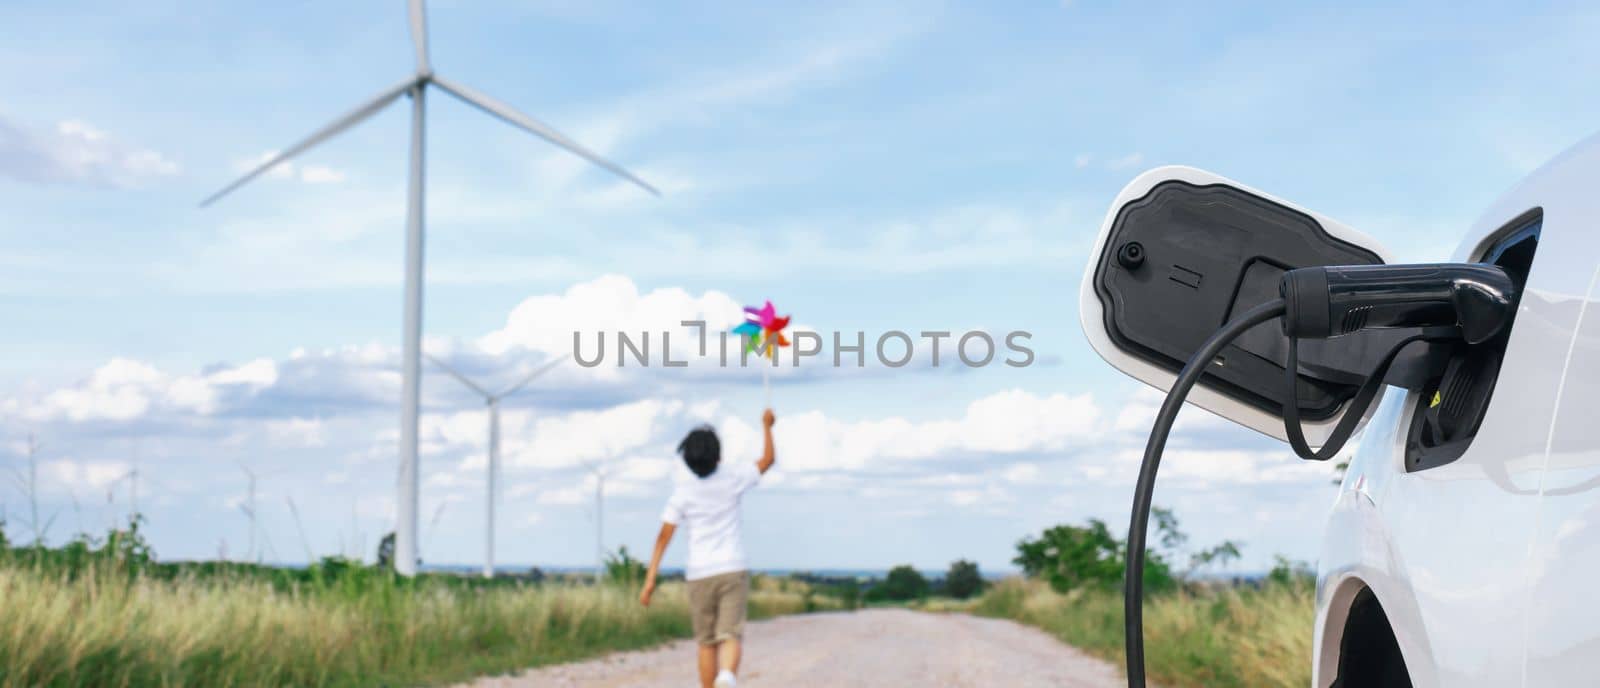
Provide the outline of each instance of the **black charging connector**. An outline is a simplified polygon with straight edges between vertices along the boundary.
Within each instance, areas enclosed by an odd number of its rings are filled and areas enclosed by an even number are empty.
[[[1282,330],[1287,339],[1286,373],[1288,393],[1282,406],[1286,438],[1299,458],[1324,462],[1338,454],[1350,438],[1383,385],[1391,365],[1406,346],[1417,341],[1460,341],[1472,346],[1500,334],[1511,318],[1515,285],[1499,266],[1473,264],[1425,264],[1421,265],[1375,265],[1310,267],[1285,272],[1280,288],[1285,304]],[[1346,407],[1345,413],[1319,449],[1312,451],[1301,428],[1298,395],[1298,341],[1303,338],[1326,339],[1372,328],[1428,328],[1425,332],[1398,340],[1381,360]]]
[[[1490,339],[1504,329],[1513,317],[1514,284],[1498,266],[1471,264],[1432,264],[1428,265],[1369,265],[1303,268],[1285,272],[1280,287],[1282,297],[1254,307],[1217,329],[1190,357],[1171,386],[1151,429],[1136,485],[1130,522],[1124,584],[1127,676],[1130,688],[1145,687],[1142,623],[1143,577],[1148,522],[1156,475],[1168,436],[1186,397],[1225,346],[1250,329],[1280,317],[1287,342],[1286,378],[1289,388],[1283,407],[1286,436],[1297,455],[1309,460],[1327,460],[1345,445],[1376,396],[1401,350],[1417,341],[1455,341],[1474,344]],[[1326,339],[1370,328],[1418,328],[1418,334],[1401,338],[1383,357],[1345,407],[1344,415],[1317,451],[1310,449],[1300,425],[1298,339]]]
[[[1313,267],[1291,270],[1283,274],[1280,290],[1285,301],[1284,334],[1289,337],[1325,339],[1371,328],[1459,326],[1461,340],[1475,345],[1497,334],[1509,319],[1514,287],[1510,277],[1498,266],[1475,264],[1422,264],[1418,265],[1369,265]]]

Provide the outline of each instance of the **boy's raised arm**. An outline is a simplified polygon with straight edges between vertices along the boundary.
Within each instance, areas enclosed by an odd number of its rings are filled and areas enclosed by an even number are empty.
[[[772,466],[775,462],[775,452],[772,432],[772,428],[775,422],[775,416],[772,410],[769,408],[764,411],[762,419],[764,435],[764,446],[763,453],[757,464],[758,471],[764,475]]]
[[[665,552],[675,532],[675,524],[663,522],[657,538],[643,587],[639,597],[640,604],[648,607],[657,584],[657,578],[661,562]]]

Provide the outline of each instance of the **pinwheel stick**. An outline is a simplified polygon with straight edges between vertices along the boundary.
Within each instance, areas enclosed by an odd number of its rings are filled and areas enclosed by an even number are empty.
[[[767,366],[763,365],[762,370],[762,375],[763,387],[765,398],[765,408],[772,408],[772,397],[769,377],[769,373]]]

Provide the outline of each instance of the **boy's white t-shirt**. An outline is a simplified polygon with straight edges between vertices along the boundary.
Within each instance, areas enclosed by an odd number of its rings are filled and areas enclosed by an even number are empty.
[[[747,565],[742,540],[740,505],[742,495],[759,483],[761,473],[753,462],[734,462],[720,465],[714,473],[703,478],[695,477],[678,484],[668,501],[661,518],[665,523],[686,527],[688,531],[688,557],[685,578],[690,581],[731,572],[747,570]]]

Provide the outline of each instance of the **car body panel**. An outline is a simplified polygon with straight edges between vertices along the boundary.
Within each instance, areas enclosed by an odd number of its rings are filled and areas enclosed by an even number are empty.
[[[1600,146],[1593,138],[1542,168],[1498,200],[1471,230],[1454,256],[1458,262],[1477,258],[1487,237],[1532,209],[1544,210],[1540,242],[1518,311],[1494,393],[1476,439],[1459,460],[1412,474],[1405,471],[1403,442],[1416,394],[1390,389],[1355,454],[1331,514],[1320,561],[1315,686],[1331,684],[1342,614],[1332,608],[1352,580],[1370,586],[1384,607],[1416,686],[1537,686],[1590,684],[1600,667],[1600,657],[1582,650],[1600,648],[1591,606],[1577,602],[1592,597],[1585,574],[1600,562],[1600,533],[1593,530],[1600,461],[1592,421],[1553,426],[1559,409],[1580,399],[1592,409],[1598,380],[1582,346],[1570,374],[1566,367],[1597,266],[1594,221],[1600,214],[1592,186],[1600,174]],[[1545,473],[1555,437],[1565,440],[1562,473]],[[1571,495],[1544,497],[1555,482],[1572,487]],[[1563,540],[1585,530],[1591,533],[1578,547]],[[1590,418],[1592,410],[1568,412]]]
[[[1541,504],[1528,567],[1529,587],[1526,647],[1526,686],[1575,685],[1594,682],[1600,667],[1600,625],[1593,602],[1596,569],[1600,564],[1600,429],[1595,410],[1600,403],[1600,292],[1600,266],[1596,267],[1580,311],[1578,331],[1565,363],[1566,375],[1560,392],[1541,484]]]

